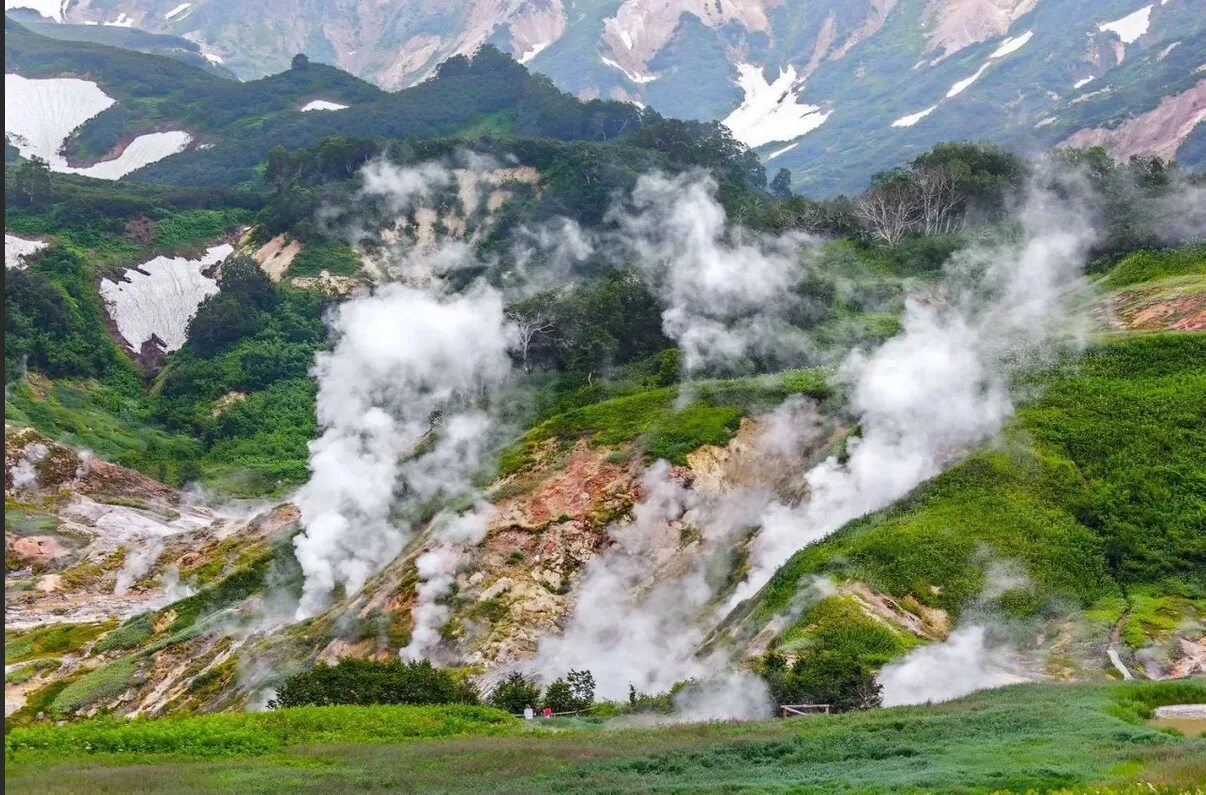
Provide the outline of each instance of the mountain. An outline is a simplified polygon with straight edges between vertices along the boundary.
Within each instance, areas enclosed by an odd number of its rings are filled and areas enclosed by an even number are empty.
[[[1021,0],[770,2],[763,0],[704,0],[506,3],[493,0],[456,4],[396,0],[367,4],[312,0],[284,16],[275,0],[242,3],[214,0],[175,5],[164,0],[124,0],[109,5],[71,4],[62,13],[72,21],[128,24],[197,41],[245,79],[283,68],[296,51],[333,64],[392,89],[429,78],[440,62],[490,42],[575,95],[635,101],[677,118],[725,120],[739,139],[757,149],[771,167],[788,167],[799,190],[829,194],[861,190],[869,175],[919,153],[938,139],[987,137],[1016,149],[1038,151],[1063,141],[1108,143],[1123,159],[1137,152],[1171,156],[1185,145],[1183,162],[1196,165],[1206,93],[1199,70],[1206,48],[1202,17],[1191,0],[1144,3],[1138,0]]]

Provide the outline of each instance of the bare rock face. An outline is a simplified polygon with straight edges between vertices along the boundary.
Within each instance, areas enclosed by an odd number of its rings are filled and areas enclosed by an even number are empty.
[[[1166,97],[1153,109],[1114,126],[1101,126],[1079,130],[1060,144],[1069,147],[1105,146],[1119,162],[1124,162],[1134,155],[1150,154],[1173,160],[1182,143],[1198,124],[1206,120],[1206,80],[1201,80],[1184,92]]]
[[[16,558],[25,566],[44,568],[72,555],[73,550],[55,536],[26,536],[21,538],[6,539],[6,557],[10,555]]]

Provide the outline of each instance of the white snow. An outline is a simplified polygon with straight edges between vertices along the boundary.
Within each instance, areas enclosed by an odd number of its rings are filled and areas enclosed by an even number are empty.
[[[134,23],[133,19],[123,12],[118,15],[117,20],[111,21],[106,21],[102,24],[106,26],[123,27],[133,27]]]
[[[989,64],[985,63],[975,73],[968,77],[953,84],[946,94],[946,98],[951,98],[956,96],[962,92],[976,80],[981,76],[984,71],[988,68]]]
[[[1096,78],[1093,76],[1088,76],[1088,77],[1081,79],[1077,81],[1073,84],[1073,89],[1078,89],[1086,85],[1094,80]]]
[[[29,240],[14,236],[6,233],[4,237],[4,256],[6,269],[12,268],[23,270],[27,265],[25,259],[29,256],[46,247],[47,243],[40,240]]]
[[[234,250],[231,244],[224,244],[209,248],[200,260],[160,256],[124,274],[128,281],[114,282],[104,278],[100,283],[100,292],[121,335],[136,352],[154,334],[163,342],[167,351],[176,350],[185,343],[187,324],[204,298],[219,291],[216,280],[205,276],[202,271],[223,260]]]
[[[219,66],[224,63],[224,59],[220,56],[212,52],[202,51],[202,56],[208,61]]]
[[[325,100],[317,99],[309,102],[299,109],[304,112],[320,110],[329,111],[346,109],[349,106]]]
[[[1124,44],[1131,44],[1147,32],[1150,22],[1150,15],[1153,5],[1150,4],[1128,15],[1116,20],[1098,25],[1100,31],[1107,31],[1115,33]]]
[[[1033,31],[1027,31],[1017,36],[1007,38],[1001,44],[989,57],[992,59],[1000,58],[1015,52],[1030,41],[1033,36]]]
[[[737,83],[744,93],[743,102],[722,121],[737,139],[751,147],[756,147],[775,141],[789,141],[802,136],[815,129],[825,122],[831,112],[822,112],[818,106],[800,103],[796,72],[793,66],[785,67],[772,83],[767,82],[760,67],[751,64],[739,63]]]
[[[935,110],[938,106],[937,104],[916,113],[904,116],[892,122],[891,127],[911,127]]]
[[[177,16],[182,14],[188,10],[191,6],[191,3],[187,2],[180,4],[169,11],[163,16],[167,20],[174,20]]]
[[[28,79],[16,74],[5,74],[5,135],[10,136],[23,157],[37,156],[46,160],[54,172],[75,173],[102,179],[116,179],[136,169],[183,150],[193,138],[183,131],[170,131],[145,134],[133,140],[117,158],[85,167],[71,167],[60,151],[65,140],[75,129],[113,104],[114,100],[103,92],[94,82],[72,78]]]
[[[778,157],[797,147],[800,142],[797,141],[770,153],[765,159],[768,161]]]
[[[536,44],[529,50],[523,53],[518,60],[519,64],[524,64],[530,61],[551,44],[551,42],[545,42]]]
[[[641,84],[651,82],[657,79],[657,75],[644,75],[637,73],[628,72],[623,66],[616,62],[605,57],[601,57],[602,62],[606,65],[621,71],[630,82]]]
[[[5,0],[5,10],[20,8],[30,9],[42,16],[50,19],[55,22],[64,22],[63,10],[68,0]]]

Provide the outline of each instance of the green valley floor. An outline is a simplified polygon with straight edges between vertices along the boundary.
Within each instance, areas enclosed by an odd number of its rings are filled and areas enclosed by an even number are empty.
[[[1206,785],[1206,739],[1156,729],[1147,721],[1155,705],[1206,701],[1206,679],[1179,682],[1021,685],[973,695],[948,704],[740,724],[642,725],[643,716],[553,722],[532,726],[485,707],[329,707],[124,722],[100,721],[12,730],[6,740],[6,790],[11,793],[108,792],[570,792],[727,791],[802,792],[1193,792]]]

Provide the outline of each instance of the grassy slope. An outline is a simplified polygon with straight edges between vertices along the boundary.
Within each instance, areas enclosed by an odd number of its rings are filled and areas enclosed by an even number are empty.
[[[778,573],[758,599],[754,614],[764,619],[788,607],[801,579],[819,573],[866,581],[875,588],[957,613],[982,590],[989,556],[1021,563],[1036,590],[1006,608],[1029,615],[1060,599],[1086,606],[1123,594],[1133,599],[1148,593],[1177,593],[1201,604],[1206,557],[1199,528],[1206,524],[1206,478],[1200,453],[1206,446],[1206,337],[1199,335],[1155,335],[1113,339],[1092,350],[1079,364],[1046,380],[1040,397],[1022,408],[1002,443],[978,453],[924,485],[899,504],[852,523],[825,542],[801,551]]]
[[[688,791],[757,790],[895,792],[913,788],[931,791],[1017,791],[1155,782],[1173,787],[1192,785],[1206,772],[1206,742],[1175,737],[1142,725],[1151,705],[1204,700],[1206,686],[1199,680],[1177,684],[1027,685],[977,694],[951,704],[762,723],[685,725],[656,728],[584,727],[580,723],[532,729],[485,708],[312,708],[254,715],[218,715],[130,723],[92,722],[63,727],[13,730],[7,738],[6,785],[12,792],[123,791],[189,792],[208,791],[519,791],[530,792],[683,790]],[[405,739],[452,737],[412,743]]]

